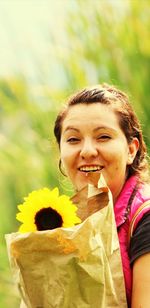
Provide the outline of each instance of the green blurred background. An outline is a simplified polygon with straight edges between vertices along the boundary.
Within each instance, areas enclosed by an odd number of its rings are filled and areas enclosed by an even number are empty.
[[[58,159],[59,155],[53,135],[53,127],[56,114],[70,94],[80,88],[90,85],[105,82],[117,85],[128,94],[141,120],[144,136],[148,147],[150,148],[150,85],[150,6],[149,1],[127,0],[37,0],[0,0],[0,7],[0,176],[0,294],[0,308],[15,308],[19,307],[19,298],[13,283],[7,255],[4,234],[17,231],[18,225],[15,218],[18,204],[22,202],[24,196],[34,189],[46,186],[52,188],[58,185],[61,192],[68,194],[72,193],[71,187],[67,181],[63,179],[58,170]]]

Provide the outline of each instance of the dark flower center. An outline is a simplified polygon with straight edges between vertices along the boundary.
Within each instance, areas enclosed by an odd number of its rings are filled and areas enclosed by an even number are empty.
[[[50,207],[48,208],[43,208],[36,213],[35,218],[35,223],[38,231],[47,230],[49,230],[57,228],[62,226],[63,222],[61,215],[55,210]]]

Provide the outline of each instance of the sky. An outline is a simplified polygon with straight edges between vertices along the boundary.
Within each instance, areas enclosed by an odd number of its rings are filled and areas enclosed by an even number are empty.
[[[33,81],[37,73],[36,70],[36,64],[42,60],[44,66],[44,58],[46,60],[51,54],[54,59],[52,44],[49,42],[53,40],[58,43],[62,38],[64,31],[64,24],[66,11],[65,10],[65,3],[68,7],[73,0],[0,0],[0,77],[5,77],[13,75],[18,72],[21,72]]]

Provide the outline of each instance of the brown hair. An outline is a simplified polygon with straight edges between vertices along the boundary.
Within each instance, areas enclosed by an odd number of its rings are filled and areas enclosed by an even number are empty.
[[[59,113],[56,119],[55,123],[54,132],[58,145],[60,146],[61,135],[62,127],[62,123],[70,107],[77,104],[85,104],[100,103],[105,104],[111,106],[118,116],[120,126],[126,137],[128,143],[130,143],[135,136],[139,141],[139,148],[137,152],[136,156],[133,162],[129,167],[128,173],[128,177],[134,174],[138,174],[142,180],[149,181],[149,172],[147,155],[147,151],[139,121],[130,103],[127,95],[123,92],[119,90],[115,87],[107,84],[103,84],[95,87],[84,89],[78,92],[69,99],[63,111]]]

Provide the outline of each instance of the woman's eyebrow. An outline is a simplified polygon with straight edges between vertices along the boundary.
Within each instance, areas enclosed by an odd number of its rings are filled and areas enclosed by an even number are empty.
[[[67,126],[64,131],[65,132],[72,130],[76,132],[79,132],[79,129],[76,128],[71,126]]]
[[[96,132],[100,130],[108,130],[112,132],[116,133],[116,130],[114,128],[107,126],[99,126],[95,128],[94,127],[93,131]],[[72,131],[80,133],[79,132],[81,131],[77,128],[72,126],[67,126],[64,131],[64,133],[69,132],[67,131]]]
[[[114,128],[107,126],[99,126],[101,127],[97,127],[92,131],[96,132],[100,130],[108,130],[113,132],[117,132],[116,131]]]

